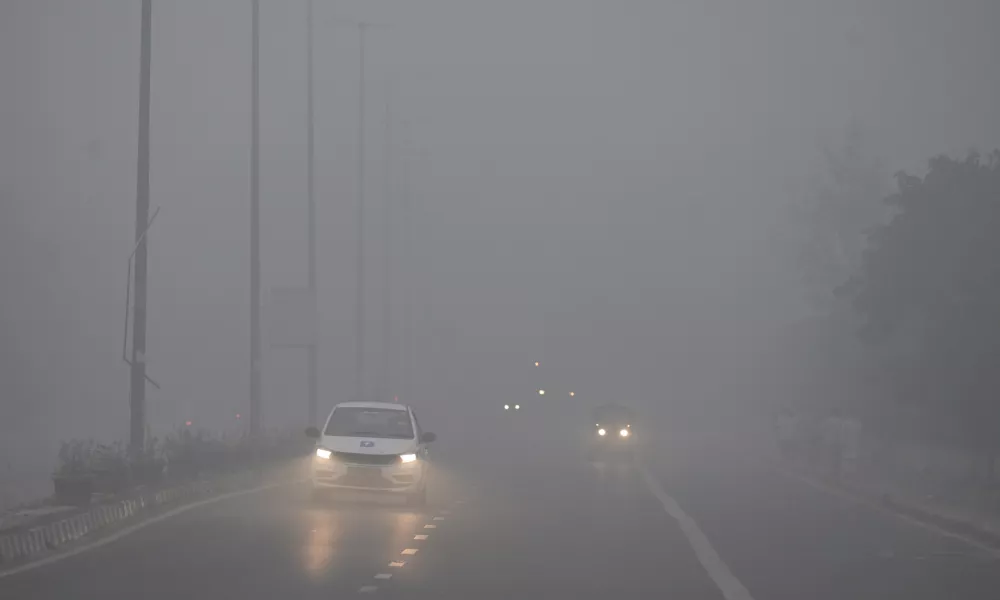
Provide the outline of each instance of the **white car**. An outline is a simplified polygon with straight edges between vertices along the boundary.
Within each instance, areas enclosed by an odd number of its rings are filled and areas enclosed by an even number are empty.
[[[311,478],[314,490],[348,490],[386,492],[404,496],[410,505],[423,505],[426,501],[428,465],[427,460],[427,445],[436,439],[435,434],[422,431],[413,410],[408,405],[377,402],[347,402],[334,407],[321,430],[314,427],[307,428],[306,435],[318,439],[312,460]]]

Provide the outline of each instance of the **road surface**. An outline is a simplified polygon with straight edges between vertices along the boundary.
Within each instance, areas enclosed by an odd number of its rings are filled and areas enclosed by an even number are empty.
[[[1000,563],[990,554],[808,486],[764,468],[755,469],[720,453],[650,458],[646,471],[631,465],[586,462],[576,451],[531,451],[527,446],[512,452],[440,452],[436,488],[426,509],[416,510],[384,502],[356,501],[314,502],[302,485],[249,494],[198,507],[137,531],[117,541],[40,568],[0,578],[0,598],[50,600],[140,598],[161,600],[388,598],[400,599],[661,598],[700,600],[740,597],[760,599],[946,599],[994,597],[1000,587]],[[664,496],[687,515],[684,526],[665,507]]]

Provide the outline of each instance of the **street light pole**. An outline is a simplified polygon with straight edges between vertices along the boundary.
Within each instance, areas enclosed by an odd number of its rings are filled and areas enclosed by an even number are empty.
[[[251,369],[250,392],[250,433],[253,438],[259,437],[261,423],[260,407],[261,361],[260,300],[260,254],[259,239],[260,227],[259,204],[259,0],[252,0],[252,41],[251,114],[251,215],[250,250],[251,274],[250,278],[251,310]]]
[[[402,376],[402,390],[404,398],[409,398],[411,393],[411,371],[412,367],[411,346],[411,321],[413,298],[414,300],[412,277],[409,266],[411,260],[410,256],[412,245],[412,218],[410,200],[410,178],[411,144],[409,123],[404,120],[402,145],[404,152],[403,158],[400,162],[401,172],[400,200],[403,223],[403,251],[400,256],[399,271],[402,275],[401,290],[400,296],[402,300],[401,352],[400,361]]]
[[[357,215],[357,227],[356,276],[357,280],[356,301],[356,386],[357,400],[364,399],[364,363],[365,345],[364,332],[364,230],[365,160],[365,34],[367,23],[358,22],[359,38],[359,95],[357,176],[358,180]]]
[[[142,0],[141,14],[139,129],[138,137],[137,184],[135,227],[136,246],[134,275],[135,295],[133,311],[133,341],[130,371],[130,449],[136,455],[145,449],[146,408],[145,403],[146,370],[147,280],[147,240],[146,231],[149,224],[150,124],[151,38],[152,0]]]
[[[307,164],[308,226],[307,238],[308,248],[308,290],[314,297],[317,293],[316,254],[316,209],[314,191],[314,103],[313,30],[312,22],[313,12],[313,0],[307,0]],[[307,348],[308,356],[307,374],[308,384],[308,418],[310,424],[315,424],[318,410],[317,388],[318,352],[318,335]]]
[[[384,397],[387,401],[391,394],[391,382],[390,378],[391,310],[390,284],[391,272],[391,217],[392,207],[391,203],[392,185],[391,175],[392,153],[391,120],[390,104],[387,99],[385,107],[384,175],[383,208],[384,279],[383,294],[383,372]]]

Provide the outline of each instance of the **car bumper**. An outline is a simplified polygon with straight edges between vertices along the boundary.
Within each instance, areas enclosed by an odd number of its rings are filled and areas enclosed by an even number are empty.
[[[427,464],[423,461],[417,461],[413,463],[387,466],[359,465],[313,459],[311,482],[315,489],[333,489],[402,494],[420,492],[426,485]]]

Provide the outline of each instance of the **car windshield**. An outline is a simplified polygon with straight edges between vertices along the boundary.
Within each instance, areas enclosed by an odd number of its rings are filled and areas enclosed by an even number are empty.
[[[404,410],[356,407],[341,407],[334,410],[325,431],[325,435],[334,436],[410,439],[414,437],[413,427],[408,413]]]
[[[631,416],[629,412],[626,408],[618,406],[606,406],[595,409],[593,414],[596,424],[615,424],[626,425],[631,423]]]

